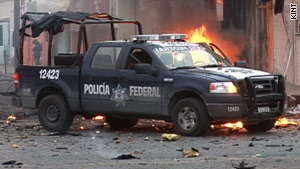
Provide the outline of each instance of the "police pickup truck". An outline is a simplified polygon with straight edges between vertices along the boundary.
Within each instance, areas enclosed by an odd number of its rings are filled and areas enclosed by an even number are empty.
[[[280,75],[274,75],[266,72],[233,66],[226,57],[218,55],[213,47],[203,43],[199,44],[188,43],[183,40],[187,37],[183,34],[145,35],[134,35],[131,40],[123,41],[109,41],[94,43],[88,48],[85,25],[103,23],[113,26],[122,23],[132,23],[137,25],[141,34],[140,22],[117,19],[110,16],[94,15],[71,17],[65,14],[55,14],[56,18],[53,23],[49,24],[53,14],[45,14],[41,17],[33,17],[33,13],[27,13],[23,18],[23,26],[21,30],[20,40],[19,65],[16,70],[15,76],[16,96],[13,100],[14,105],[29,108],[38,108],[38,114],[40,122],[45,129],[53,131],[63,131],[68,130],[72,123],[74,115],[79,114],[88,117],[99,115],[104,115],[109,125],[113,128],[125,128],[134,126],[139,118],[160,119],[172,122],[177,133],[189,136],[204,135],[210,128],[211,124],[242,121],[247,131],[258,131],[263,132],[272,129],[276,120],[284,112],[285,95],[284,78]],[[42,30],[49,33],[48,44],[48,64],[43,66],[24,65],[24,38],[38,35],[37,30]],[[79,25],[79,38],[76,54],[60,54],[51,58],[51,46],[52,36],[62,32],[60,22],[63,25],[72,23]],[[40,27],[45,16],[47,23],[45,27]],[[27,28],[31,28],[31,35],[25,32]],[[240,61],[236,65],[243,65]],[[31,21],[28,27],[27,21]]]

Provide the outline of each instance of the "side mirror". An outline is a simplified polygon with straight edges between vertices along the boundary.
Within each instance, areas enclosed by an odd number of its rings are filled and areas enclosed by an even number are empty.
[[[246,61],[235,61],[234,64],[235,67],[248,68],[248,65]]]
[[[136,74],[149,74],[154,76],[158,76],[158,72],[159,72],[158,68],[151,68],[151,65],[146,63],[139,63],[141,64],[136,64],[135,66],[135,70]]]

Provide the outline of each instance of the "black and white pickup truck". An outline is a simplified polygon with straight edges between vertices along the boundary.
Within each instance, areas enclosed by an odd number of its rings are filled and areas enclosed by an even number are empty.
[[[74,115],[79,114],[88,117],[99,115],[104,115],[111,128],[133,127],[139,118],[160,119],[172,122],[177,133],[190,136],[203,135],[210,129],[211,124],[242,121],[247,131],[267,131],[273,128],[275,121],[284,112],[285,94],[284,78],[280,75],[274,75],[266,72],[233,66],[227,58],[214,53],[215,48],[204,43],[198,44],[184,42],[185,35],[181,34],[147,35],[134,35],[132,40],[122,41],[115,41],[114,25],[126,23],[138,25],[139,34],[143,34],[139,21],[131,21],[118,18],[105,14],[60,13],[52,14],[36,13],[26,13],[23,17],[23,26],[20,32],[19,64],[16,69],[15,76],[16,96],[12,99],[15,106],[37,109],[40,122],[45,129],[55,131],[61,131],[68,130],[72,123]],[[44,66],[24,65],[24,38],[36,38],[41,32],[49,33],[47,53],[48,61]],[[51,55],[52,37],[62,31],[62,27],[67,24],[74,24],[79,26],[79,35],[76,53],[61,53],[55,56]],[[89,24],[109,24],[112,28],[113,41],[97,42],[88,47],[88,40],[85,26]],[[31,34],[27,33],[26,29],[31,29]],[[241,66],[243,62],[236,62]],[[97,34],[102,32],[93,32]]]

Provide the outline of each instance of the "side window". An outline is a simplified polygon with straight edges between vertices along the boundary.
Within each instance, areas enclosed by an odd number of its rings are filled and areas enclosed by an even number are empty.
[[[120,52],[122,48],[120,47],[99,47],[96,52],[93,58],[92,62],[91,67],[97,69],[115,69],[117,60],[119,56]]]
[[[134,50],[133,48],[129,54],[126,64],[126,69],[134,69],[135,64],[142,63],[147,63],[151,65],[152,63],[152,57],[145,51],[141,49],[135,48]]]

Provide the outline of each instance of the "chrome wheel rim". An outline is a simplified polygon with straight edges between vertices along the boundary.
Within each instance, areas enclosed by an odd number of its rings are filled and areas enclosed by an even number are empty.
[[[184,107],[180,109],[178,116],[178,122],[181,128],[185,130],[192,130],[196,124],[197,116],[196,118],[196,113],[193,108],[189,107]]]

